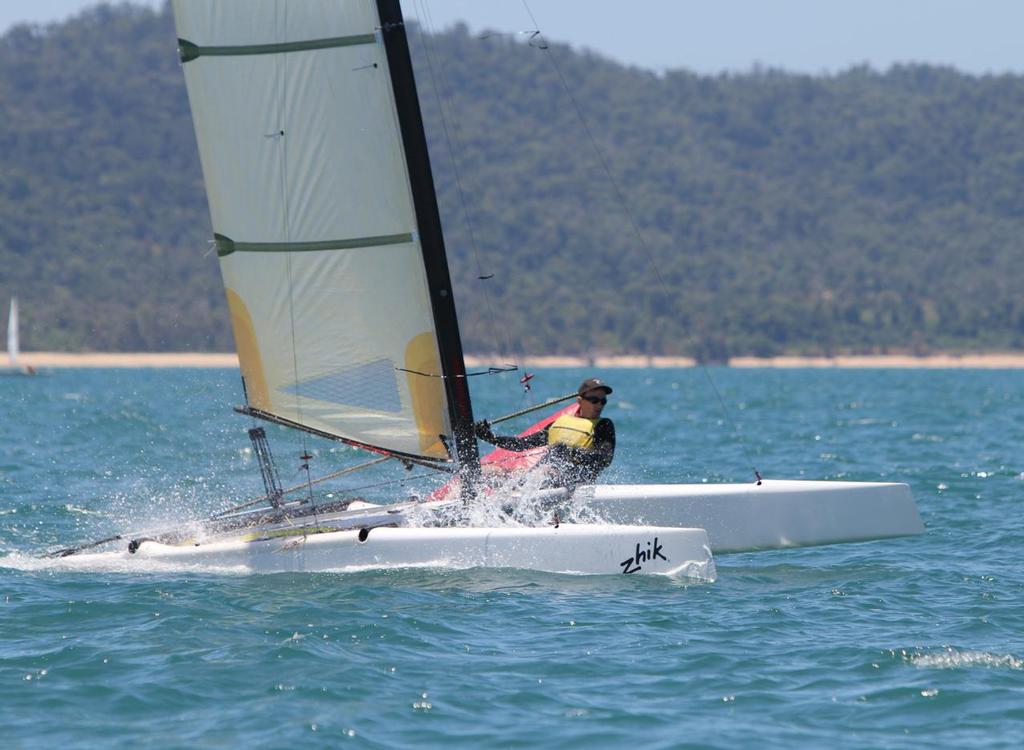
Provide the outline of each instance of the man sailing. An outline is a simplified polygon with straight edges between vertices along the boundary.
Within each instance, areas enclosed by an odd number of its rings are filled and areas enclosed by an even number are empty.
[[[543,430],[522,437],[494,435],[488,422],[484,420],[476,423],[474,432],[478,438],[499,448],[518,452],[547,445],[548,451],[542,463],[548,471],[547,486],[574,488],[578,484],[593,484],[601,472],[611,464],[615,449],[615,431],[613,421],[601,416],[607,397],[614,390],[598,378],[588,378],[582,382],[577,391],[577,409],[575,415],[563,414]]]

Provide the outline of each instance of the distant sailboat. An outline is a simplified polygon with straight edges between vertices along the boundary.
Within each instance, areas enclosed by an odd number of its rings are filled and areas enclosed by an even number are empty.
[[[19,356],[18,311],[17,298],[11,298],[7,332],[7,349],[9,364],[0,366],[0,375],[35,375],[35,369],[30,366],[21,364],[17,361]]]

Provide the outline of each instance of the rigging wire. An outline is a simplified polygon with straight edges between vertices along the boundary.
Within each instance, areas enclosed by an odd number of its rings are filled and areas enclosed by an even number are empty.
[[[452,87],[443,66],[439,62],[436,67],[424,29],[431,35],[435,34],[432,18],[426,0],[417,0],[417,6],[420,10],[419,39],[424,51],[432,86],[437,102],[444,136],[451,160],[454,178],[461,208],[465,220],[478,273],[476,278],[480,281],[486,281],[494,277],[494,273],[485,273],[481,259],[475,223],[472,218],[456,153],[455,146],[464,151],[464,146],[459,140],[458,128],[454,120],[449,128],[445,104],[444,90],[448,91],[448,110],[452,109]],[[492,338],[502,349],[499,353],[503,360],[516,359],[510,355],[514,350],[507,326],[498,328],[492,301],[486,284],[481,284]],[[504,346],[496,332],[500,329],[504,334]],[[454,140],[459,143],[453,144],[453,133]]]
[[[285,242],[291,242],[289,199],[287,183],[288,173],[288,135],[283,121],[287,114],[287,105],[288,55],[277,55],[278,61],[275,67],[278,79],[278,128],[281,165],[281,197]],[[291,336],[291,349],[293,364],[296,410],[299,424],[304,423],[303,416],[296,337],[293,270],[292,265],[292,252],[286,252],[285,256],[288,284],[289,321]],[[312,488],[312,478],[310,468],[311,455],[308,446],[308,438],[305,431],[299,430],[299,440],[301,451],[301,463],[299,471],[305,470],[308,498],[313,514],[315,523],[317,523],[317,508]],[[287,29],[287,5],[285,1],[283,12],[283,24],[275,24],[281,42],[280,28]],[[275,7],[275,17],[281,6],[279,2]]]
[[[631,204],[615,178],[608,160],[589,126],[581,106],[573,93],[563,72],[549,46],[543,39],[539,25],[526,0],[521,0],[524,8],[537,32],[530,37],[530,46],[547,53],[547,58],[551,63],[583,127],[585,133],[619,201],[624,208],[630,225],[646,257],[663,292],[671,299],[671,290],[655,262],[654,257],[637,223]],[[737,425],[706,365],[698,361],[698,365],[704,374],[718,402],[719,406],[739,440],[740,448],[751,467],[759,485],[762,477],[753,461],[744,437]],[[533,41],[538,38],[542,39],[535,47]]]
[[[359,471],[369,467],[392,459],[392,456],[382,456],[375,459],[342,469],[315,479],[310,483],[317,484]],[[234,505],[211,515],[209,520],[215,520],[224,516],[241,511],[258,504],[267,501],[267,495]],[[286,495],[307,488],[307,483],[302,484],[282,489],[281,496]]]
[[[449,375],[441,373],[429,373],[405,368],[395,367],[396,371],[427,377],[445,379],[464,379],[477,376],[498,374],[506,372],[514,372],[519,370],[518,365],[512,364],[507,364],[502,367],[492,366],[483,371],[462,373],[464,374]]]

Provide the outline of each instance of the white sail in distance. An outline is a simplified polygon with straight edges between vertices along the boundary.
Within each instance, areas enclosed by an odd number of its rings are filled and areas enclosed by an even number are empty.
[[[20,352],[18,328],[19,327],[17,298],[11,298],[7,331],[7,343],[6,343],[9,360],[12,365],[16,364]]]
[[[249,407],[277,421],[394,453],[445,461],[450,455],[440,436],[451,434],[452,427],[411,186],[376,4],[370,0],[282,2],[275,0],[173,0],[181,54],[220,263]]]

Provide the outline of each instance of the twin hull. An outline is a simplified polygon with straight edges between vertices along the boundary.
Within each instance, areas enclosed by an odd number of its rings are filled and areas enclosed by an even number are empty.
[[[587,574],[666,574],[714,580],[715,570],[712,554],[863,541],[922,533],[924,528],[907,485],[894,483],[833,482],[766,480],[759,484],[685,485],[603,485],[579,488],[571,499],[563,490],[549,491],[545,499],[553,504],[581,506],[611,523],[531,527],[402,527],[405,512],[423,513],[432,503],[364,507],[327,518],[346,529],[303,535],[300,527],[284,536],[269,534],[175,546],[146,541],[137,548],[139,557],[202,566],[236,568],[256,572],[318,571],[410,566],[523,568],[551,572]]]

